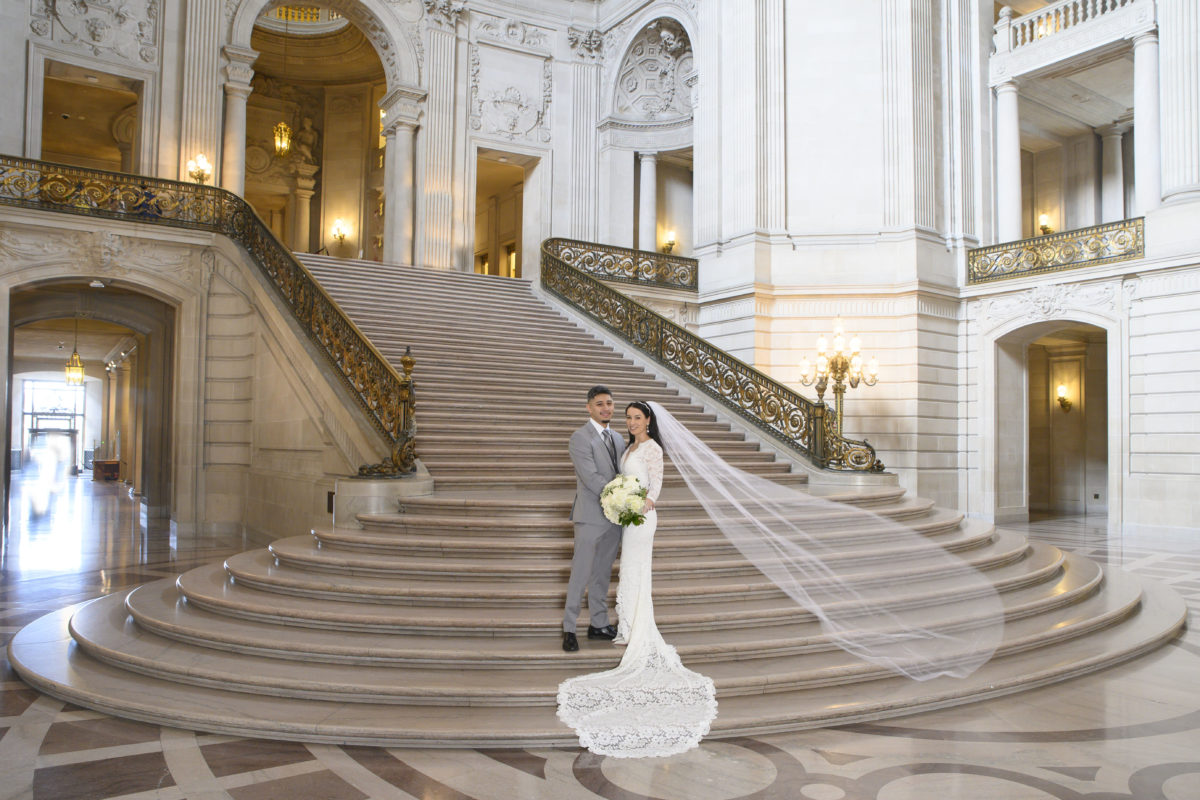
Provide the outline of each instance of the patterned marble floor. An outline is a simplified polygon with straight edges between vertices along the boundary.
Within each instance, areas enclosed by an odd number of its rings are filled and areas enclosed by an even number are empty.
[[[684,756],[636,761],[604,759],[573,748],[534,750],[419,750],[309,745],[204,734],[119,720],[41,696],[22,683],[0,656],[0,798],[189,800],[355,800],[366,798],[417,800],[509,800],[513,798],[706,800],[970,798],[974,800],[1032,800],[1200,799],[1200,634],[1190,629],[1183,637],[1142,659],[1072,682],[963,707],[881,722],[783,735],[708,742]],[[6,642],[19,628],[47,611],[211,562],[244,549],[242,541],[228,538],[190,546],[174,541],[169,530],[140,526],[135,506],[117,485],[73,479],[47,494],[15,477],[10,523],[0,550],[0,634]],[[1196,538],[1109,538],[1103,517],[1036,520],[1015,530],[1173,586],[1194,610],[1200,607],[1200,531]]]

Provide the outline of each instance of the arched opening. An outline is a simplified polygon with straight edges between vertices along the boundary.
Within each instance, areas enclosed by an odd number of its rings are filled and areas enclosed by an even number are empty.
[[[5,473],[9,486],[13,473],[30,478],[30,468],[60,488],[64,478],[121,482],[141,503],[141,515],[148,520],[170,515],[172,491],[171,424],[175,311],[170,305],[145,294],[92,281],[43,284],[14,291],[10,294],[8,456]],[[77,388],[66,383],[65,366],[73,351],[77,351],[84,368],[83,386]]]
[[[690,37],[679,21],[661,16],[642,26],[630,39],[612,82],[609,117],[600,123],[602,143],[600,157],[603,180],[609,181],[607,196],[613,199],[612,219],[601,223],[602,236],[612,243],[689,256],[694,250],[693,115],[698,75]]]
[[[1021,328],[996,340],[996,400],[996,521],[1022,521],[1030,517],[1106,515],[1109,508],[1109,358],[1107,332],[1102,328],[1081,322],[1049,321]]]
[[[282,6],[266,10],[255,23],[250,46],[260,54],[254,65],[253,90],[247,102],[245,197],[276,234],[294,250],[379,260],[383,250],[385,141],[379,104],[386,93],[385,69],[375,49],[360,29],[339,14],[324,9]]]

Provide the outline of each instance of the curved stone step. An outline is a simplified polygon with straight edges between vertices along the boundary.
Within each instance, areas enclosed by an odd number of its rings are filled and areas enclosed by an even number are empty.
[[[99,662],[73,647],[66,625],[77,606],[47,615],[19,632],[8,647],[15,670],[35,688],[67,701],[121,716],[159,724],[234,735],[385,746],[501,747],[575,745],[574,734],[555,720],[553,707],[442,707],[433,715],[426,707],[288,699],[179,684],[134,674]],[[941,678],[922,682],[890,677],[849,693],[840,685],[723,698],[711,737],[757,735],[897,716],[1007,694],[1095,671],[1151,650],[1178,634],[1187,611],[1177,594],[1152,583],[1145,585],[1139,611],[1091,635],[1066,642],[1059,648],[1036,648],[992,660],[967,679]]]
[[[465,619],[452,637],[414,627],[383,631],[310,628],[299,632],[286,621],[246,620],[210,612],[186,603],[172,580],[163,580],[132,590],[125,599],[125,608],[140,628],[165,638],[219,650],[250,653],[293,660],[356,664],[405,664],[438,665],[450,669],[504,667],[512,669],[562,662],[557,640],[559,621],[543,614],[541,619],[525,620],[502,618],[489,625],[487,620]],[[684,659],[699,664],[723,658],[754,658],[769,654],[794,654],[809,651],[823,635],[812,617],[784,616],[785,606],[781,603],[779,616],[760,615],[758,619],[741,618],[737,624],[677,625],[669,621],[671,641]],[[1002,595],[1007,617],[1013,620],[1043,613],[1072,603],[1094,592],[1103,575],[1095,563],[1075,559],[1044,565],[1046,579],[1020,585],[1009,582]],[[598,643],[593,643],[571,656],[572,663],[598,669],[611,666],[612,654]]]

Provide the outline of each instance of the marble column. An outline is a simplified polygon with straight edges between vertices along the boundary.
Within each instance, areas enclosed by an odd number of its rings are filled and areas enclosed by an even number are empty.
[[[1128,129],[1126,125],[1114,124],[1096,129],[1101,138],[1101,223],[1120,221],[1125,218],[1125,207],[1124,172],[1122,152],[1122,143],[1124,134]]]
[[[1159,0],[1156,4],[1161,47],[1155,42],[1158,58],[1155,65],[1162,70],[1157,76],[1162,100],[1161,115],[1161,200],[1172,203],[1200,200],[1200,5],[1194,0]],[[1141,37],[1135,37],[1135,92],[1137,88],[1138,45]],[[1135,136],[1135,147],[1141,138],[1140,127]],[[1135,156],[1135,171],[1141,154],[1139,149]]]
[[[296,164],[296,186],[292,192],[293,201],[290,205],[293,216],[291,222],[291,241],[289,245],[293,251],[305,253],[311,251],[311,200],[315,193],[315,174],[320,168],[312,164]]]
[[[407,121],[397,120],[385,129],[386,140],[384,176],[385,197],[383,247],[383,263],[413,264],[414,160],[415,124]]]
[[[657,152],[643,152],[639,154],[641,169],[639,183],[639,221],[638,248],[642,250],[657,251]]]
[[[1134,216],[1140,216],[1160,205],[1162,198],[1162,182],[1160,128],[1159,47],[1157,31],[1149,31],[1135,37],[1133,41],[1134,69]],[[1195,130],[1189,134],[1195,136]]]
[[[227,80],[224,85],[225,99],[225,115],[223,132],[220,186],[240,196],[244,194],[245,173],[246,125],[247,98],[252,91],[251,82],[253,75],[252,65],[259,55],[256,51],[227,45],[222,51],[228,60],[225,70]]]
[[[1018,87],[1014,81],[1007,81],[995,87],[996,97],[996,195],[997,241],[1004,242],[1023,239],[1022,216],[1020,130],[1019,126]]]

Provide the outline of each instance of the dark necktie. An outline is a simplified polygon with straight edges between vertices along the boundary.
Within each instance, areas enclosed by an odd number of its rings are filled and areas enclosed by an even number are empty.
[[[614,471],[619,469],[615,445],[614,441],[612,437],[611,430],[606,428],[603,432],[603,438],[610,455],[610,457]]]

